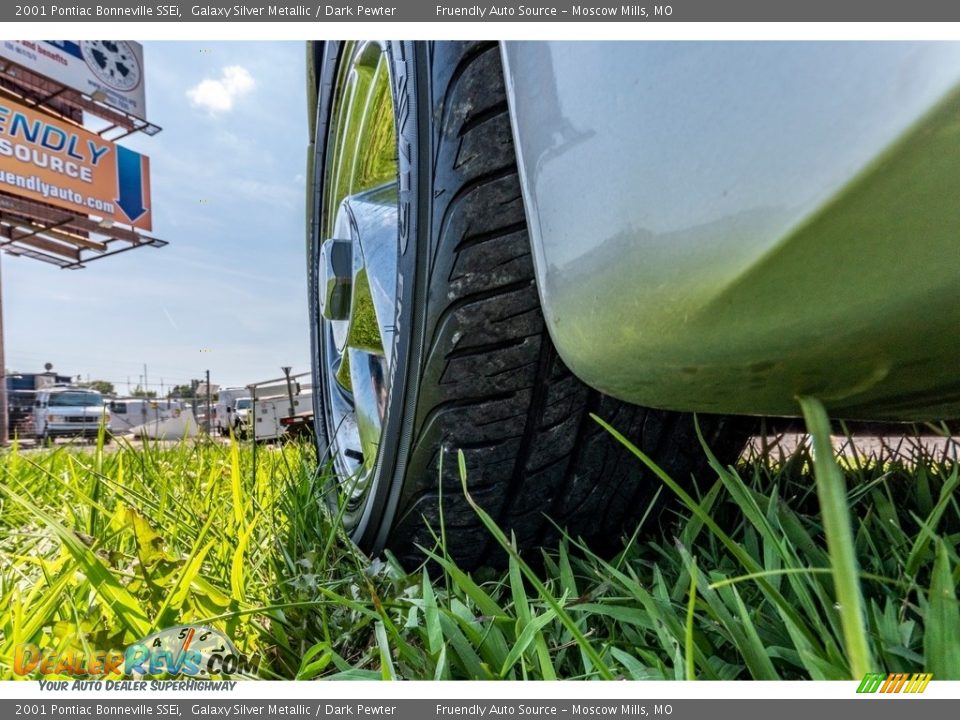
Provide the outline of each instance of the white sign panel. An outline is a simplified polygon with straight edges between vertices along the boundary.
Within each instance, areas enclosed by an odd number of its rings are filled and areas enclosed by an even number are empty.
[[[142,45],[135,42],[107,40],[83,41],[15,41],[1,40],[0,45],[0,56],[21,65],[38,74],[74,89],[136,117],[146,119]]]

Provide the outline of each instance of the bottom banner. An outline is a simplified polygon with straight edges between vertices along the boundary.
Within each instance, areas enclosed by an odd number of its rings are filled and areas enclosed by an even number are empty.
[[[196,718],[219,717],[229,718],[252,717],[267,719],[302,720],[309,718],[349,718],[364,719],[387,717],[393,720],[437,720],[515,717],[548,718],[616,717],[631,720],[642,718],[668,718],[672,720],[700,718],[715,720],[750,718],[788,720],[838,716],[842,713],[868,713],[871,720],[898,720],[908,713],[911,720],[948,717],[956,713],[958,701],[942,699],[916,700],[883,700],[874,695],[874,699],[831,700],[759,699],[665,700],[614,702],[483,700],[458,701],[418,699],[364,701],[356,699],[275,701],[224,701],[185,699],[172,699],[159,701],[117,700],[0,700],[0,717],[135,717]],[[871,703],[869,709],[863,706],[864,701]],[[909,710],[903,702],[911,702]]]

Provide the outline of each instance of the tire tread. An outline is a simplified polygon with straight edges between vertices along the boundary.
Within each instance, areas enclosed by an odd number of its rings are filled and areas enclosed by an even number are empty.
[[[404,563],[417,564],[439,530],[441,507],[447,533],[456,528],[456,539],[448,550],[463,567],[502,563],[503,557],[461,492],[456,450],[464,452],[470,493],[522,547],[555,542],[559,537],[555,522],[603,551],[615,548],[620,529],[639,519],[657,486],[639,462],[591,419],[591,412],[603,417],[658,461],[673,476],[682,481],[705,464],[689,416],[628,405],[587,388],[564,366],[548,337],[536,287],[497,44],[437,42],[430,50],[433,97],[438,98],[433,135],[434,190],[426,335],[427,342],[414,439],[396,518],[387,545]],[[744,431],[718,418],[701,418],[701,425],[715,443],[714,450],[726,458],[739,451]]]

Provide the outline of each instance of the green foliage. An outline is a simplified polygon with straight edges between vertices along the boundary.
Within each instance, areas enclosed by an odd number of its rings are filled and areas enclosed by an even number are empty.
[[[81,384],[85,387],[88,387],[99,392],[104,395],[113,395],[115,392],[115,387],[113,383],[105,380],[95,380]]]
[[[438,528],[425,566],[409,573],[388,556],[370,561],[356,550],[327,506],[324,470],[316,470],[311,448],[295,444],[273,448],[190,440],[169,448],[153,444],[82,451],[69,446],[26,452],[13,447],[0,461],[0,676],[11,676],[12,647],[18,642],[120,646],[154,629],[187,622],[211,624],[231,637],[243,653],[263,655],[262,676],[307,679],[602,679],[851,679],[865,666],[874,671],[933,672],[937,679],[960,678],[960,617],[956,589],[960,568],[960,507],[957,502],[958,468],[953,459],[918,454],[907,464],[885,455],[844,454],[837,465],[826,443],[827,423],[815,404],[806,403],[816,448],[803,447],[788,457],[756,456],[724,468],[712,458],[712,470],[692,485],[667,476],[651,459],[620,437],[663,482],[663,494],[678,500],[655,529],[653,515],[617,557],[602,560],[572,537],[538,555],[517,553],[512,538],[478,503],[473,506],[502,549],[503,568],[465,573],[444,550],[445,528]],[[461,460],[462,491],[470,497],[469,469]]]
[[[130,397],[141,398],[156,398],[157,394],[156,391],[150,390],[145,389],[138,384],[130,393]]]
[[[167,394],[167,398],[174,399],[192,399],[194,395],[194,390],[192,385],[188,384],[182,385],[174,385]]]
[[[38,451],[8,450],[0,465],[0,676],[11,677],[13,649],[17,643],[30,642],[41,646],[120,648],[158,629],[182,623],[207,623],[227,633],[244,653],[254,655],[275,648],[276,608],[268,607],[274,599],[274,574],[269,558],[275,546],[274,530],[264,519],[277,514],[277,505],[292,469],[312,464],[312,449],[294,445],[258,453],[255,473],[251,452],[206,441],[186,441],[172,448],[149,442],[137,449],[120,440],[115,451],[105,451],[102,436],[94,448],[64,445]],[[264,673],[272,677],[272,668],[266,663]]]

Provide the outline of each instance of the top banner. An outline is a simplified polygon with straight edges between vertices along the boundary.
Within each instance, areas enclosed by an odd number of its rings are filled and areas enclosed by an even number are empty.
[[[14,62],[32,71],[140,119],[146,119],[143,58],[141,45],[135,42],[107,40],[87,41],[16,41],[0,40],[0,57]],[[26,6],[4,6],[0,14],[0,20],[6,21],[2,14],[8,10],[24,13]],[[42,13],[42,6],[35,6]]]
[[[103,22],[361,22],[365,21],[440,22],[770,22],[960,22],[960,3],[946,3],[941,0],[914,0],[908,3],[891,0],[805,0],[801,2],[779,3],[768,0],[672,0],[668,2],[627,4],[597,1],[537,0],[522,3],[515,0],[498,0],[487,2],[421,0],[348,2],[269,2],[217,0],[194,2],[135,3],[128,0],[65,0],[55,3],[4,4],[0,9],[0,22],[76,21]]]

